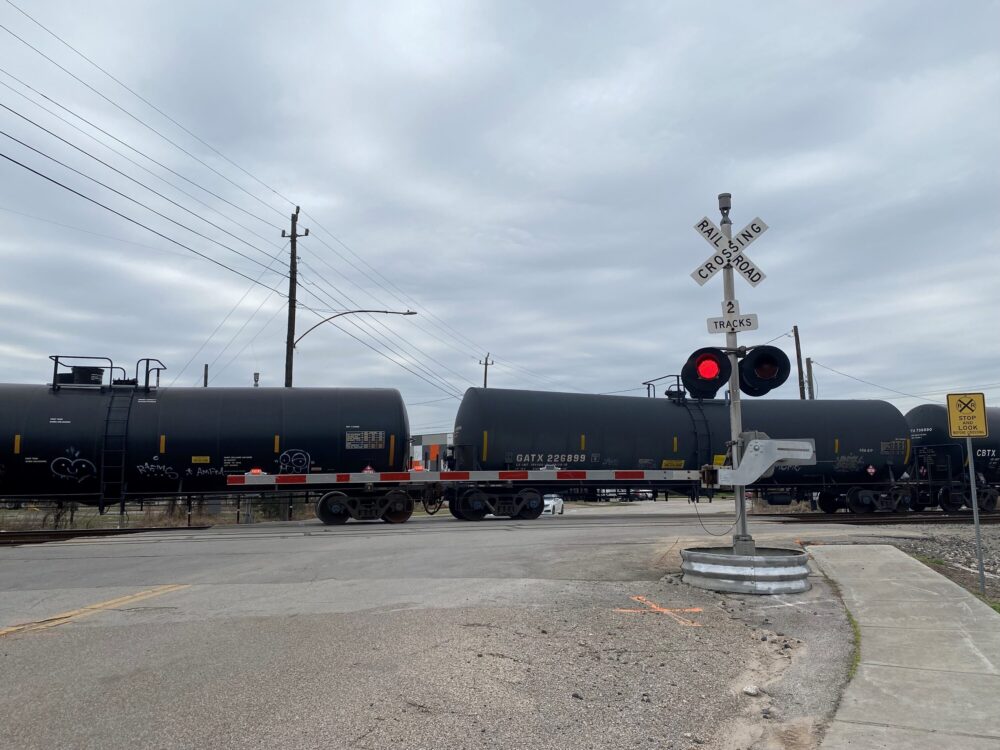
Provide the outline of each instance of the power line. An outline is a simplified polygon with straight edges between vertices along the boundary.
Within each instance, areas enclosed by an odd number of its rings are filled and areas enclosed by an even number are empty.
[[[268,293],[254,311],[237,331],[233,335],[227,343],[219,352],[209,365],[210,372],[214,371],[214,366],[222,356],[256,316],[267,302],[269,301],[273,293]],[[263,327],[255,336],[216,373],[210,378],[210,382],[227,369],[246,349],[250,342],[254,341],[263,331]],[[283,308],[279,306],[272,315],[265,327],[272,321]]]
[[[281,212],[188,150],[99,90],[7,27],[0,24],[0,28],[120,111],[170,144],[262,205],[281,215]],[[162,116],[233,166],[280,198],[294,206],[294,202],[226,156],[144,97],[139,94],[83,53],[11,1],[7,0],[8,4],[62,44],[110,78],[120,86],[152,108]],[[416,301],[364,260],[338,237],[317,222],[313,222],[355,257],[360,260],[389,285],[410,299],[413,304],[417,305]],[[426,315],[437,321],[455,335],[469,343],[478,351],[483,350],[480,346],[425,308],[423,308]],[[158,165],[232,206],[249,214],[247,211],[153,160],[146,155],[141,154]],[[506,362],[507,367],[516,371],[522,371],[540,379],[548,379],[529,370]],[[353,267],[402,302],[398,296],[383,285],[377,282],[363,270],[351,263]],[[63,106],[11,75],[15,80],[58,106]],[[102,129],[97,128],[103,133],[132,148]],[[251,213],[250,215],[266,223],[271,223]],[[80,118],[96,129],[96,125]],[[333,250],[326,242],[319,238],[321,243],[325,244]],[[273,228],[280,228],[272,223]]]
[[[65,106],[31,86],[1,67],[0,73],[4,74],[24,87],[85,123],[99,132],[186,182],[243,213],[276,229],[281,229],[281,227],[253,213],[183,175],[138,149]]]
[[[313,225],[328,235],[338,244],[385,282],[382,284],[334,248],[320,236],[314,233],[313,238],[323,245],[374,284],[401,303],[419,308],[431,320],[430,324],[443,331],[447,330],[452,335],[464,341],[476,351],[483,351],[485,347],[481,346],[462,334],[413,298],[390,280],[376,268],[366,261],[344,241],[334,234],[304,210],[303,215],[309,218]],[[557,384],[557,381],[498,357],[493,356],[497,363],[513,371],[526,373],[535,380]],[[418,321],[413,321],[415,325],[434,338],[464,355],[469,356],[474,360],[478,360],[478,356],[457,348],[447,340],[438,338]],[[319,260],[329,267],[323,259],[317,256]],[[394,293],[392,289],[398,290],[399,294]],[[345,276],[348,281],[357,285]],[[383,300],[380,304],[386,304]],[[437,325],[432,321],[438,321]]]
[[[812,362],[813,364],[840,375],[859,382],[884,390],[898,394],[902,396],[913,398],[934,403],[938,402],[916,395],[904,392],[874,383],[870,381],[864,380],[824,365],[813,358]]]
[[[65,46],[103,73],[134,96],[217,155],[255,181],[289,203],[295,205],[292,201],[264,182],[219,151],[161,109],[120,80],[90,58],[70,44],[10,0],[6,0],[6,2]]]
[[[241,277],[279,294],[278,290],[272,288],[229,266],[174,239],[80,192],[39,171],[32,168],[1,152],[0,157],[84,199],[170,242],[196,255]]]
[[[245,259],[262,267],[267,268],[264,264],[249,256],[175,220],[142,202],[71,166],[32,146],[0,129],[1,135],[17,143],[33,152],[98,185],[172,223]],[[5,106],[0,102],[0,107]]]
[[[388,343],[383,335],[379,333],[368,322],[369,331],[364,330],[358,320],[353,316],[343,322],[355,327],[362,333],[372,337],[379,341],[381,345],[398,357],[407,362],[407,357]],[[446,386],[448,393],[457,393],[458,389],[447,380],[411,357],[409,361],[413,366],[419,369],[429,376],[436,379]],[[317,289],[327,297],[327,301],[337,301],[317,285]],[[303,286],[303,290],[308,292],[315,298],[319,299],[316,293]],[[367,322],[363,317],[362,322]]]
[[[238,241],[267,256],[266,252],[208,219],[177,202],[160,192],[124,172],[64,138],[19,112],[0,102],[0,107],[8,111],[56,139],[128,180],[151,192],[166,201]]]
[[[186,257],[181,253],[163,248],[147,245],[122,238],[91,231],[83,228],[74,226],[15,210],[4,206],[0,206],[0,210],[27,218],[36,221],[87,234],[104,239],[110,240],[156,252],[163,253],[178,257]]]
[[[243,353],[270,325],[276,318],[278,314],[282,311],[283,307],[279,305],[261,328],[257,332],[254,336],[250,338],[238,352],[221,368],[211,377],[210,382],[227,370]],[[270,297],[269,294],[240,330],[241,331],[259,311],[263,305]]]
[[[66,68],[2,24],[0,24],[0,28],[31,49],[117,109],[173,146],[264,206],[280,214],[280,211],[248,191],[243,187],[144,121]]]
[[[170,384],[172,386],[179,379],[194,360],[209,343],[242,303],[255,287],[252,283],[248,288],[208,337],[174,377]],[[284,246],[272,257],[272,263],[276,260],[284,250]],[[267,268],[258,277],[258,282],[267,272]],[[270,292],[265,299],[270,299]]]
[[[277,248],[277,243],[234,219],[224,214],[216,208],[168,180],[126,154],[120,149],[106,143],[57,112],[27,96],[4,81],[0,81],[0,86],[4,87],[38,109],[40,109],[105,149],[109,151],[150,175],[172,189],[182,194],[248,233]],[[86,122],[96,129],[98,128],[84,118],[63,105],[58,105],[81,121]],[[158,163],[150,157],[129,146],[134,151],[153,163]],[[0,73],[6,74],[23,85],[27,85],[0,68]],[[204,191],[213,194],[205,188],[199,186]]]
[[[417,352],[428,360],[462,380],[471,384],[467,376],[452,369],[416,345],[404,339],[398,338],[400,345]],[[361,305],[319,274],[307,261],[303,260],[302,265],[314,273],[329,287],[346,300],[348,304],[357,307]],[[365,316],[366,319],[387,331],[390,335],[399,337],[397,333],[390,328],[382,321],[372,316]]]

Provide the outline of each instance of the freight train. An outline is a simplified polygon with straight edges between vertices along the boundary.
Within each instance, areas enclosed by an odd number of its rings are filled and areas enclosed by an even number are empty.
[[[544,493],[556,487],[593,492],[611,487],[660,493],[697,494],[699,467],[725,464],[729,434],[727,403],[721,400],[695,400],[674,389],[661,399],[469,388],[456,415],[452,466],[440,474],[409,472],[409,428],[403,400],[397,390],[357,388],[158,388],[161,365],[156,359],[140,360],[131,379],[110,361],[85,366],[69,364],[73,358],[55,356],[51,385],[0,385],[0,499],[49,498],[105,505],[144,498],[272,488],[320,493],[315,513],[326,524],[344,523],[349,518],[404,522],[418,500],[435,510],[445,498],[455,517],[475,521],[490,513],[526,519],[539,517]],[[845,507],[856,513],[933,507],[954,510],[971,504],[963,442],[948,439],[944,408],[927,404],[904,415],[884,401],[824,401],[758,400],[743,402],[744,429],[774,438],[814,438],[817,453],[815,466],[779,466],[749,487],[775,506],[808,499],[827,513]],[[1000,439],[974,440],[979,507],[995,511],[1000,480]],[[990,409],[988,417],[1000,426],[1000,409]]]
[[[725,463],[730,432],[726,400],[691,400],[675,389],[662,399],[476,388],[467,391],[457,414],[454,435],[456,469],[530,469],[545,465],[587,469],[689,469]],[[844,507],[855,513],[928,508],[939,505],[947,511],[971,505],[964,442],[948,438],[945,407],[933,405],[919,406],[904,416],[891,403],[876,401],[743,400],[743,430],[763,433],[773,439],[814,438],[817,453],[815,466],[781,466],[748,488],[761,494],[770,505],[786,505],[795,500],[813,500],[824,513]],[[979,508],[989,512],[995,511],[1000,480],[1000,438],[973,440]],[[697,491],[673,483],[651,487],[656,491]],[[988,409],[988,419],[1000,426],[1000,409]]]

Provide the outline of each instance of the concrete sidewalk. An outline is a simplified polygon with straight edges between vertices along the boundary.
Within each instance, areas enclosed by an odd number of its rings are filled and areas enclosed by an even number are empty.
[[[1000,615],[961,587],[890,545],[810,546],[808,550],[822,571],[839,585],[847,607],[861,628],[861,662],[847,689],[822,745],[823,750],[867,749],[1000,750]]]

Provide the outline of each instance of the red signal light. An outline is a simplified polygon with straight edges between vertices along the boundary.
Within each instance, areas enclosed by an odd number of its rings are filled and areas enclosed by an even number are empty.
[[[728,356],[720,349],[713,347],[707,347],[697,350],[691,354],[681,371],[681,379],[685,389],[692,398],[701,399],[714,398],[719,389],[725,385],[729,379],[732,372],[732,368]]]
[[[719,376],[721,369],[719,362],[712,354],[705,354],[697,359],[695,369],[699,378],[705,380],[714,380]]]

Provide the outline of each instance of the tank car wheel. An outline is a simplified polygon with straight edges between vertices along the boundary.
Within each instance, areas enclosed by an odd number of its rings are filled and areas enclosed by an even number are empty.
[[[392,490],[385,495],[389,502],[387,510],[382,514],[381,519],[385,522],[393,524],[398,524],[406,522],[412,515],[414,506],[412,498],[407,493],[400,490]]]
[[[515,517],[520,520],[534,520],[540,517],[544,509],[544,502],[540,493],[533,489],[524,489],[519,492],[517,496],[517,500],[523,500],[524,504]]]
[[[344,524],[349,519],[350,515],[345,502],[347,497],[344,493],[335,491],[324,494],[317,502],[315,509],[316,516],[320,521],[326,525],[337,525]]]
[[[914,490],[914,497],[911,501],[911,510],[918,512],[924,512],[930,507],[936,504],[930,493],[925,490]]]
[[[994,489],[990,488],[978,493],[977,497],[980,510],[984,512],[991,513],[996,512],[998,501],[998,491]]]
[[[943,487],[938,494],[938,503],[943,511],[948,512],[956,512],[966,505],[966,497],[964,492],[960,490],[954,491],[947,487]]]
[[[817,500],[817,505],[822,512],[829,514],[835,513],[840,509],[839,497],[836,493],[824,491],[821,491]]]
[[[446,487],[442,494],[442,500],[447,503],[447,506],[450,514],[457,520],[465,520],[460,512],[458,500],[458,495],[455,489],[451,487]]]
[[[873,491],[856,487],[852,487],[847,494],[847,504],[850,512],[857,514],[866,514],[874,512],[875,508],[875,499]]]
[[[460,511],[459,504],[457,497],[453,497],[448,500],[448,509],[452,516],[458,520],[466,520]]]
[[[913,494],[910,487],[902,486],[893,486],[889,492],[890,503],[889,512],[899,512],[906,511],[911,506]]]
[[[458,501],[458,511],[461,515],[460,518],[469,521],[480,521],[484,519],[489,510],[486,501],[486,495],[481,491],[477,489],[468,489],[462,493]]]

